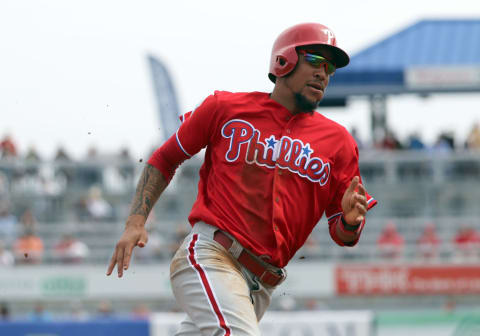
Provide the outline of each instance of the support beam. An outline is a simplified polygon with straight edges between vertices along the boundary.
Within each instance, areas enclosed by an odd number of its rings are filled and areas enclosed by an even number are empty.
[[[387,118],[386,95],[371,95],[370,98],[371,125],[372,136],[374,145],[382,141],[386,134],[387,130]]]

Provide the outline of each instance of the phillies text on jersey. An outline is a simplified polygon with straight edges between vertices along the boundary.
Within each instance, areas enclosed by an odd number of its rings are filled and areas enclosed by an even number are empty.
[[[330,165],[328,162],[324,163],[321,158],[316,157],[311,154],[314,152],[309,143],[304,144],[301,139],[293,139],[287,136],[284,136],[277,140],[273,134],[263,140],[260,130],[255,129],[252,124],[244,120],[235,119],[225,123],[222,129],[222,136],[230,139],[229,147],[225,155],[227,161],[232,162],[239,159],[241,146],[247,146],[246,154],[244,158],[245,162],[252,164],[254,163],[260,166],[265,166],[272,169],[276,166],[288,170],[308,179],[313,182],[319,182],[322,186],[327,182],[330,170]]]

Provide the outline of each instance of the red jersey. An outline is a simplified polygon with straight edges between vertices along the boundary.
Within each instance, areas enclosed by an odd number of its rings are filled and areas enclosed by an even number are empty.
[[[255,92],[249,93],[233,93],[216,91],[191,113],[182,118],[183,122],[176,133],[152,155],[148,162],[160,170],[168,181],[179,163],[206,147],[204,163],[201,168],[197,199],[188,218],[191,224],[202,221],[215,226],[231,234],[245,247],[260,256],[267,256],[267,261],[278,267],[284,267],[304,243],[323,214],[327,215],[333,240],[340,245],[345,245],[336,235],[334,227],[342,214],[341,199],[354,176],[360,176],[358,165],[358,150],[355,142],[345,128],[318,113],[302,113],[294,115],[279,103],[271,99],[268,93]],[[367,194],[369,209],[377,202]]]

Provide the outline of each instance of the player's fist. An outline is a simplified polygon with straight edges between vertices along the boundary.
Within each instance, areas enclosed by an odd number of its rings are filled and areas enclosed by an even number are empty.
[[[143,248],[147,244],[148,240],[148,236],[143,224],[144,223],[135,223],[129,220],[123,233],[121,237],[116,245],[106,273],[108,275],[110,275],[117,264],[118,277],[122,277],[123,271],[128,269],[133,249],[136,246]]]
[[[343,196],[341,204],[343,212],[343,216],[346,223],[353,226],[361,224],[365,217],[367,210],[367,206],[366,191],[362,184],[360,184],[360,180],[358,176],[355,176],[352,180],[349,186],[345,192]]]

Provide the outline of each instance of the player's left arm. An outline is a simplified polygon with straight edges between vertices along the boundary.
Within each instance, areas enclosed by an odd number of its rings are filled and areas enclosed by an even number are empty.
[[[365,218],[368,210],[375,206],[377,202],[367,191],[362,182],[358,165],[359,157],[358,149],[355,142],[351,136],[348,136],[343,147],[339,152],[335,166],[336,173],[335,178],[335,191],[330,205],[326,210],[328,221],[330,234],[333,240],[340,246],[353,246],[358,242],[365,223]]]

